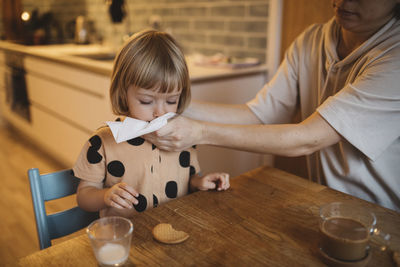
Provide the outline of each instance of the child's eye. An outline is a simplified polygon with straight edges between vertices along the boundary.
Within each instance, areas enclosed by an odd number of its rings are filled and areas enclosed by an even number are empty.
[[[143,101],[139,100],[140,104],[147,105],[151,104],[153,102],[151,101]]]
[[[167,104],[172,105],[174,105],[178,102],[176,101],[167,101]]]

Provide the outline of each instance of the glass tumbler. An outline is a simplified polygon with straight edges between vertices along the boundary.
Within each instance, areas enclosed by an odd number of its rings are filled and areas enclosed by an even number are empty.
[[[87,228],[86,231],[91,243],[96,259],[101,266],[122,266],[127,260],[129,255],[133,225],[131,221],[125,218],[117,216],[111,216],[109,217],[104,217],[92,222]]]

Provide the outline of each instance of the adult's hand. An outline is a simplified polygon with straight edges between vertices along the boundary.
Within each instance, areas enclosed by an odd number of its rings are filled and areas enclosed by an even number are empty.
[[[200,144],[201,142],[203,131],[203,126],[201,122],[190,119],[183,116],[178,116],[168,122],[169,123],[157,131],[143,136],[144,138],[158,147],[159,149],[171,151],[181,151],[196,144]]]

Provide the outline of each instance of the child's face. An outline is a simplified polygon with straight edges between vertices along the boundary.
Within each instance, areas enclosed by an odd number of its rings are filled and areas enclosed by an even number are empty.
[[[130,86],[127,91],[128,103],[130,117],[137,119],[146,121],[150,121],[169,112],[176,112],[178,107],[181,90],[179,91],[177,90],[171,93],[161,93],[151,90],[147,89],[137,88],[133,86]]]

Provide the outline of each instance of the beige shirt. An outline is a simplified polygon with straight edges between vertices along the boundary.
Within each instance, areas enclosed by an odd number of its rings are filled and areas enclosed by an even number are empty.
[[[289,123],[296,112],[300,112],[302,121],[316,111],[343,137],[341,142],[321,150],[308,157],[309,178],[338,190],[381,205],[400,211],[400,20],[393,19],[344,59],[340,60],[336,51],[339,29],[334,19],[326,23],[313,25],[297,38],[288,50],[282,63],[273,79],[247,104],[250,108],[263,123],[270,124]]]
[[[102,127],[94,133],[94,134],[84,146],[73,169],[75,176],[83,180],[98,183],[100,187],[112,187],[115,183],[124,182],[136,189],[140,194],[138,198],[139,204],[135,205],[130,209],[118,209],[110,207],[105,209],[100,212],[100,216],[108,216],[117,215],[126,217],[130,217],[137,213],[164,203],[172,199],[186,195],[189,189],[189,182],[190,176],[200,171],[195,146],[182,152],[169,152],[160,150],[152,144],[139,137],[117,144],[113,136],[109,127]]]

